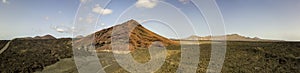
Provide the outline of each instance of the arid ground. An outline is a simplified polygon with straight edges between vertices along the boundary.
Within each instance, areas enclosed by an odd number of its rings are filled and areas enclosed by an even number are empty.
[[[232,41],[227,43],[227,49],[226,58],[222,70],[223,73],[233,72],[234,73],[249,73],[253,72],[258,73],[280,73],[284,72],[293,73],[300,73],[300,42],[259,42],[255,41],[249,42],[244,42]],[[1,63],[0,68],[0,72],[3,73],[19,72],[24,73],[36,72],[59,73],[77,73],[76,66],[72,57],[73,53],[71,43],[71,39],[60,39],[58,40],[12,40],[7,50],[0,55],[0,61]],[[167,56],[164,64],[159,70],[153,72],[160,73],[171,73],[176,72],[180,61],[181,53],[180,46],[172,45],[167,46]],[[111,52],[103,52],[98,54],[100,61],[99,61],[102,65],[107,73],[124,73],[128,72],[119,66]],[[200,63],[198,64],[197,73],[205,73],[210,60],[211,46],[210,43],[204,43],[200,45]],[[129,54],[132,54],[136,61],[144,63],[151,59],[147,49],[140,48],[135,51]],[[1,40],[1,46],[9,41],[4,41],[4,44]],[[202,42],[211,42],[209,41],[199,41]]]

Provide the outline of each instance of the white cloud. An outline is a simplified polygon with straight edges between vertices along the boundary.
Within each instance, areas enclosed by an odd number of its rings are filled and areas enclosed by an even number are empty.
[[[81,17],[79,17],[78,20],[81,21],[84,19]]]
[[[60,33],[71,33],[75,31],[75,27],[69,27],[57,26],[53,26],[55,27],[51,27],[51,28]]]
[[[137,0],[136,5],[136,7],[140,7],[149,8],[153,8],[157,5],[158,1],[159,0]]]
[[[10,3],[6,0],[2,0],[2,3],[6,4]]]
[[[80,0],[80,2],[86,2],[86,0]]]
[[[45,20],[49,20],[49,17],[47,16],[46,15]]]
[[[100,24],[103,26],[106,24],[102,23]]]
[[[190,0],[180,0],[178,1],[184,4],[186,4],[190,2]]]
[[[85,17],[80,17],[79,16],[78,21],[85,24],[92,24],[96,23],[97,18],[96,15],[89,13],[91,14],[89,14]]]
[[[80,0],[81,3],[85,3],[91,0]]]
[[[58,11],[59,15],[60,14],[64,13],[62,11]]]
[[[111,14],[112,12],[112,10],[110,9],[105,9],[99,6],[101,5],[97,4],[92,10],[93,12],[104,15]]]
[[[57,28],[56,31],[62,33],[66,32],[66,30],[59,28]]]
[[[8,2],[6,0],[2,0],[3,4],[4,3]]]
[[[90,24],[94,22],[95,20],[95,18],[89,16],[84,20],[89,24]]]

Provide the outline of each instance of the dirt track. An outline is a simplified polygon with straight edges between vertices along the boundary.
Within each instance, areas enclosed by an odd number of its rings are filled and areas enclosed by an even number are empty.
[[[0,50],[0,54],[2,54],[9,46],[11,42],[10,40],[8,43],[6,43],[4,47]]]

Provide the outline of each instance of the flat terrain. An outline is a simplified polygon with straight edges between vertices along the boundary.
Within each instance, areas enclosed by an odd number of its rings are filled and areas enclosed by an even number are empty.
[[[72,56],[72,47],[70,41],[71,39],[48,40],[26,40],[14,39],[16,40],[12,40],[10,44],[6,50],[1,54],[0,55],[0,73],[10,73],[14,72],[21,73],[25,73],[37,71],[40,71],[44,69],[44,67],[48,66],[57,62],[61,59],[66,58],[71,58]]]
[[[236,42],[232,41],[227,43],[227,49],[226,58],[222,70],[223,73],[300,73],[300,42],[240,42]],[[69,43],[66,41],[50,40],[41,42],[31,40],[33,41],[12,41],[11,46],[4,53],[0,55],[1,69],[0,73],[19,72],[33,72],[64,73],[68,72],[73,73],[77,73],[76,66],[71,58],[72,54],[71,45],[61,45]],[[165,62],[160,69],[154,72],[156,73],[175,73],[179,65],[181,54],[180,46],[171,46],[173,45],[167,47],[167,56]],[[127,73],[128,71],[119,66],[115,59],[113,54],[109,52],[103,52],[97,54],[104,69],[108,73]],[[204,44],[197,45],[201,47],[200,50],[199,65],[198,63],[197,73],[205,73],[210,60],[211,47],[211,43],[204,43]],[[151,59],[147,49],[140,48],[135,51],[131,53],[136,61],[141,63],[145,63]],[[196,46],[194,45],[188,44],[184,46]],[[190,65],[186,63],[182,65]],[[62,66],[69,66],[67,67],[60,67]]]
[[[269,72],[276,73],[286,72],[291,73],[299,73],[300,71],[300,59],[296,58],[300,56],[300,43],[292,42],[228,42],[227,49],[226,58],[223,67],[222,72],[226,73],[230,72],[237,73],[249,73],[253,72],[258,73],[271,73]],[[178,47],[180,46],[171,46],[173,47],[168,47],[168,55],[166,60],[162,67],[157,71],[155,72],[158,73],[175,73],[179,65],[181,53],[180,49]],[[205,73],[210,60],[211,44],[201,44],[200,58],[197,70],[198,73]],[[104,57],[107,59],[102,59],[101,61],[102,65],[107,66],[109,66],[105,71],[110,73],[127,72],[127,71],[123,69],[115,62],[114,58],[110,58],[114,56],[111,53],[106,55],[99,55],[100,59]],[[132,53],[132,54],[137,61],[142,63],[147,62],[150,58],[149,54],[147,54],[147,50],[142,49]]]

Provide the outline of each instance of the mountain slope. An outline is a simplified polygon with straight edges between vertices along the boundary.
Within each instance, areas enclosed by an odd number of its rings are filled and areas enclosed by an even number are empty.
[[[95,33],[76,41],[75,43],[79,44],[79,46],[94,45],[97,51],[106,50],[110,50],[113,48],[110,46],[120,46],[118,45],[111,45],[112,41],[112,38],[114,38],[114,43],[118,43],[129,44],[129,49],[132,51],[137,48],[141,47],[142,48],[147,48],[153,43],[151,42],[160,41],[163,45],[167,46],[173,44],[178,44],[177,42],[170,40],[155,33],[145,28],[135,20],[130,20],[126,22],[103,30],[96,32]],[[123,42],[121,41],[126,41],[126,38],[130,38],[128,42]]]

